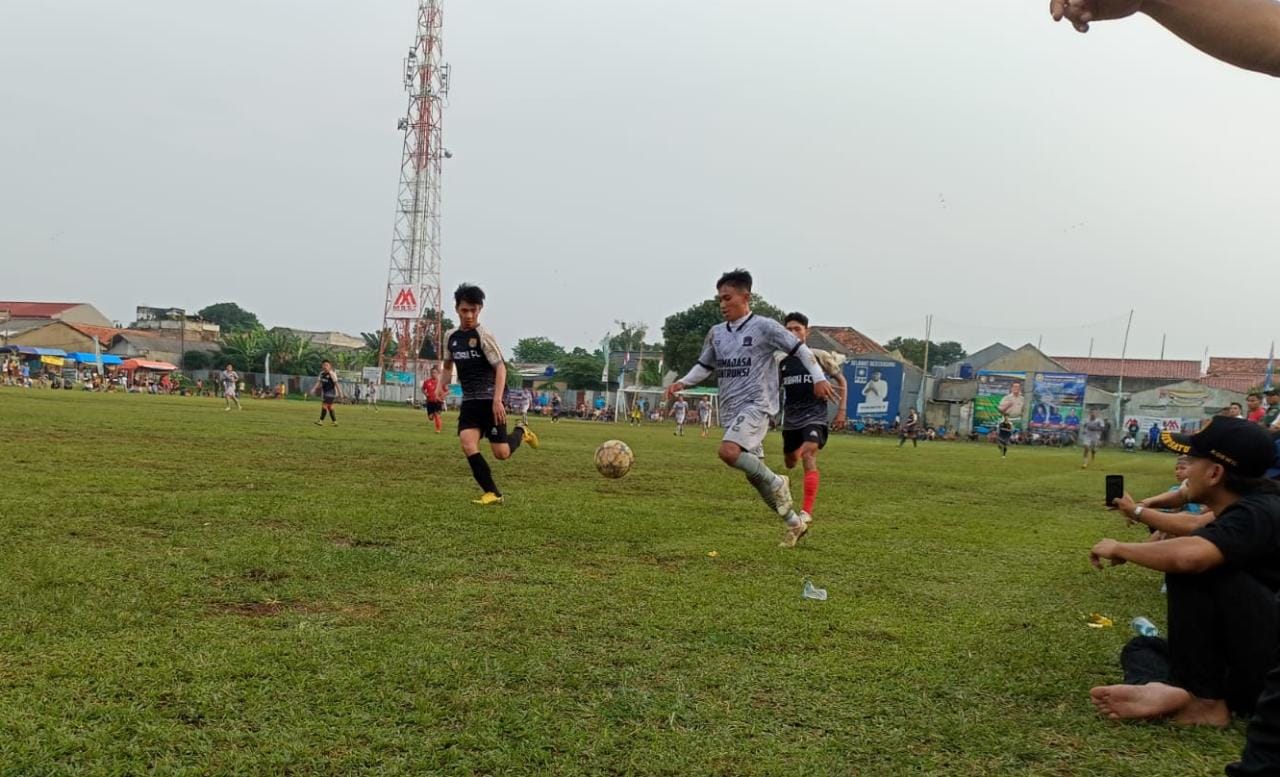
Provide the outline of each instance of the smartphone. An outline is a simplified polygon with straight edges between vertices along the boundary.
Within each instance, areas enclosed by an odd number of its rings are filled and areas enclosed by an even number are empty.
[[[1117,499],[1123,496],[1124,492],[1124,480],[1123,475],[1107,475],[1105,479],[1105,505],[1112,506]]]

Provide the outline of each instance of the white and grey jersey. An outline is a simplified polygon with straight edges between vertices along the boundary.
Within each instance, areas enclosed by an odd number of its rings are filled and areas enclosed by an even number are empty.
[[[1083,438],[1093,442],[1099,442],[1106,427],[1105,422],[1101,419],[1090,419],[1081,426],[1082,434]]]
[[[775,353],[781,352],[787,356],[794,355],[803,344],[778,322],[752,313],[738,323],[724,322],[713,327],[708,333],[698,360],[700,366],[715,373],[719,388],[720,418],[726,419],[734,418],[749,408],[755,408],[769,415],[776,415],[779,403],[779,373]]]

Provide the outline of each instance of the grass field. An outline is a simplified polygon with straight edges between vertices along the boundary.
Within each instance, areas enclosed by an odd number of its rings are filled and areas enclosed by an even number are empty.
[[[1081,472],[1075,451],[1014,449],[1004,462],[990,446],[939,442],[901,451],[894,440],[836,437],[822,456],[823,481],[814,529],[796,551],[777,548],[782,529],[740,477],[716,461],[713,440],[673,438],[670,428],[539,423],[543,446],[493,466],[509,502],[502,508],[472,507],[477,492],[451,430],[436,436],[420,413],[338,407],[339,427],[315,427],[316,403],[258,401],[227,414],[216,400],[0,389],[4,494],[0,508],[0,774],[287,774],[1040,775],[1214,775],[1241,750],[1243,724],[1219,732],[1100,721],[1086,698],[1091,684],[1119,681],[1117,657],[1134,614],[1166,624],[1158,576],[1130,566],[1099,572],[1088,566],[1087,549],[1100,536],[1139,537],[1100,507],[1105,471],[1123,472],[1138,495],[1162,490],[1172,481],[1170,457],[1103,451],[1095,468]],[[632,444],[638,461],[628,478],[606,482],[590,466],[593,447],[613,435]],[[826,603],[801,599],[805,579],[830,591]],[[1091,611],[1114,617],[1114,629],[1086,628]],[[767,442],[772,465],[780,460],[780,437]]]

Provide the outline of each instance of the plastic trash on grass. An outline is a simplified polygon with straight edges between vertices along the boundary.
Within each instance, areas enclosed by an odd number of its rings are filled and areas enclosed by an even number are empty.
[[[1114,623],[1112,619],[1098,613],[1091,613],[1086,625],[1091,628],[1099,629],[1112,627]]]
[[[827,600],[828,596],[826,589],[816,588],[811,581],[806,580],[804,586],[802,594],[803,598],[819,601],[823,601]]]

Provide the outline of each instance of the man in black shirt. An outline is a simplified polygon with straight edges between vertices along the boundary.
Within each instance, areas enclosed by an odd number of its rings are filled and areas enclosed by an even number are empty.
[[[1092,701],[1102,714],[1114,719],[1171,717],[1180,723],[1228,726],[1232,712],[1249,713],[1254,709],[1268,669],[1276,663],[1280,624],[1275,593],[1280,590],[1280,490],[1263,476],[1275,456],[1270,436],[1259,426],[1242,419],[1215,416],[1196,435],[1162,434],[1162,445],[1189,458],[1184,499],[1202,504],[1218,518],[1187,536],[1153,542],[1123,543],[1104,538],[1093,547],[1090,561],[1100,569],[1104,559],[1114,565],[1128,561],[1165,573],[1168,592],[1168,677],[1133,678],[1136,683],[1092,688]]]
[[[818,452],[826,446],[831,425],[840,430],[846,421],[847,383],[835,354],[817,349],[810,349],[824,374],[830,378],[837,391],[835,418],[828,424],[828,400],[815,396],[812,376],[797,355],[786,356],[779,364],[779,378],[783,393],[783,445],[785,466],[790,469],[800,462],[803,467],[803,499],[800,517],[806,522],[811,521],[820,482],[820,474],[817,463]],[[783,325],[802,343],[807,343],[809,320],[803,313],[793,312],[786,315]]]
[[[474,478],[483,490],[482,496],[473,503],[486,506],[500,504],[503,500],[487,462],[479,451],[479,440],[482,435],[489,440],[494,458],[507,460],[524,441],[536,449],[539,443],[537,436],[523,424],[508,435],[503,401],[506,379],[506,368],[501,348],[491,334],[478,321],[486,296],[479,287],[464,283],[455,290],[455,309],[459,317],[459,327],[447,335],[443,374],[439,382],[436,401],[443,403],[456,364],[462,395],[458,425],[458,437]]]
[[[322,408],[319,420],[315,421],[315,425],[321,425],[327,413],[333,425],[336,425],[336,418],[333,412],[333,405],[340,393],[340,387],[337,376],[333,369],[330,361],[324,360],[322,364],[322,368],[312,392],[322,396]]]

